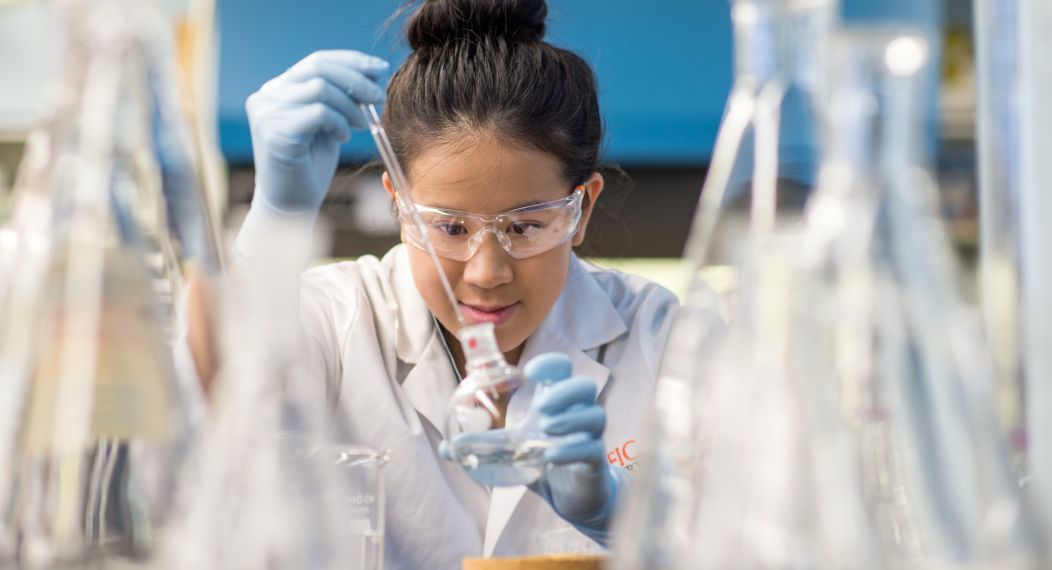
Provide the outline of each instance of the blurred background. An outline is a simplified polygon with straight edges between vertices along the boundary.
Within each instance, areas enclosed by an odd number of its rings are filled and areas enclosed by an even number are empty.
[[[728,3],[721,0],[663,0],[645,3],[632,0],[550,0],[548,41],[585,56],[597,73],[606,128],[606,162],[623,168],[626,177],[612,169],[604,204],[582,253],[609,258],[675,258],[681,255],[732,79],[732,41]],[[243,101],[260,85],[314,50],[341,48],[360,50],[385,57],[397,65],[408,53],[403,38],[403,21],[392,16],[403,3],[396,0],[221,0],[213,4],[216,32],[198,77],[199,113],[215,125],[215,143],[225,162],[216,175],[226,179],[222,195],[212,197],[222,212],[235,212],[249,201],[253,186],[251,143]],[[844,0],[843,15],[847,22],[910,24],[930,34],[940,48],[938,71],[937,123],[930,126],[932,149],[936,154],[945,217],[964,260],[974,260],[977,243],[974,124],[975,101],[970,0]],[[25,136],[40,110],[42,83],[51,63],[48,22],[42,1],[0,0],[0,73],[4,86],[0,104],[0,192],[7,194]],[[344,161],[325,209],[334,230],[334,258],[383,253],[398,240],[395,223],[375,172],[359,168],[376,158],[370,137],[361,132],[344,147]],[[175,27],[190,36],[196,33],[189,0],[164,0]],[[194,38],[183,37],[183,45],[194,45]]]

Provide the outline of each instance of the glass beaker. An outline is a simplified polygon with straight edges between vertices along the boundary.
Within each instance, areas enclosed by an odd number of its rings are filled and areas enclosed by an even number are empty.
[[[350,568],[357,570],[383,570],[383,558],[385,518],[385,490],[382,469],[391,460],[387,451],[379,451],[366,446],[320,443],[310,445],[306,449],[308,456],[314,460],[320,468],[330,470],[335,474],[334,502],[338,504],[339,517],[347,526],[349,545],[345,553],[352,557]]]

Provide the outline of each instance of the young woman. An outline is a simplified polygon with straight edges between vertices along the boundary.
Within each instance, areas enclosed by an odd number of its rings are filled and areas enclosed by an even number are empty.
[[[549,352],[526,367],[528,375],[563,379],[571,362],[574,378],[564,379],[536,407],[544,414],[547,433],[565,437],[545,455],[552,465],[540,481],[528,488],[488,488],[475,482],[437,451],[444,437],[446,405],[464,371],[464,357],[455,338],[459,326],[416,230],[403,222],[403,242],[380,259],[372,257],[311,269],[302,278],[302,320],[311,349],[305,357],[334,400],[336,426],[346,440],[390,450],[385,557],[391,568],[458,568],[464,556],[515,555],[593,548],[605,542],[611,515],[627,484],[638,453],[639,427],[646,412],[676,299],[654,283],[582,263],[571,250],[581,243],[605,181],[597,171],[602,135],[595,80],[589,66],[577,55],[543,42],[547,9],[544,0],[426,0],[409,19],[407,34],[412,53],[389,81],[382,121],[409,176],[413,201],[436,222],[429,229],[460,307],[470,322],[494,322],[499,345],[509,362],[523,364]],[[267,256],[252,246],[280,217],[314,218],[334,173],[341,143],[366,124],[357,104],[382,102],[386,96],[377,83],[389,71],[386,62],[355,51],[316,52],[266,84],[247,100],[257,174],[256,194],[235,246],[242,261]],[[525,389],[512,398],[531,399]]]

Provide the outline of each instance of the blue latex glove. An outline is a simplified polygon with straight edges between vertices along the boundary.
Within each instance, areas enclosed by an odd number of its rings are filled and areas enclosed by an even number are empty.
[[[605,546],[609,536],[609,524],[619,496],[628,483],[628,475],[608,464],[602,438],[606,420],[605,410],[596,403],[597,387],[593,379],[582,377],[571,378],[572,366],[569,356],[558,353],[547,353],[534,358],[526,365],[524,372],[532,381],[555,383],[545,391],[539,391],[531,405],[540,415],[540,428],[554,443],[546,452],[545,458],[550,464],[542,478],[528,487],[548,502],[558,514],[583,533]]]
[[[364,103],[380,103],[385,93],[377,83],[390,67],[384,60],[358,52],[346,50],[316,51],[264,85],[248,98],[246,105],[250,126],[256,174],[256,194],[252,202],[280,214],[316,214],[332,180],[339,158],[340,146],[350,138],[352,128],[367,128],[368,124],[357,105]]]

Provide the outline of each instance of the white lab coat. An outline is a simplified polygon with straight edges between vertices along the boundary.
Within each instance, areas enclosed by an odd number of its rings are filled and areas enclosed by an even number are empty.
[[[446,431],[445,408],[458,382],[441,336],[412,279],[404,246],[397,246],[381,259],[370,256],[308,270],[302,277],[301,306],[312,374],[326,385],[335,403],[335,428],[346,441],[389,450],[392,458],[385,472],[388,499],[385,544],[386,567],[401,569],[459,569],[462,558],[470,556],[532,555],[553,552],[598,550],[598,546],[563,520],[542,499],[523,487],[489,488],[474,482],[456,465],[437,456],[437,446]],[[572,256],[566,286],[552,310],[526,344],[521,362],[551,350],[571,356],[575,375],[591,376],[599,386],[599,400],[609,416],[604,436],[609,462],[621,468],[634,469],[642,421],[649,407],[661,354],[677,301],[669,291],[645,279],[595,267]],[[532,393],[522,389],[510,402],[509,414],[522,413]]]

